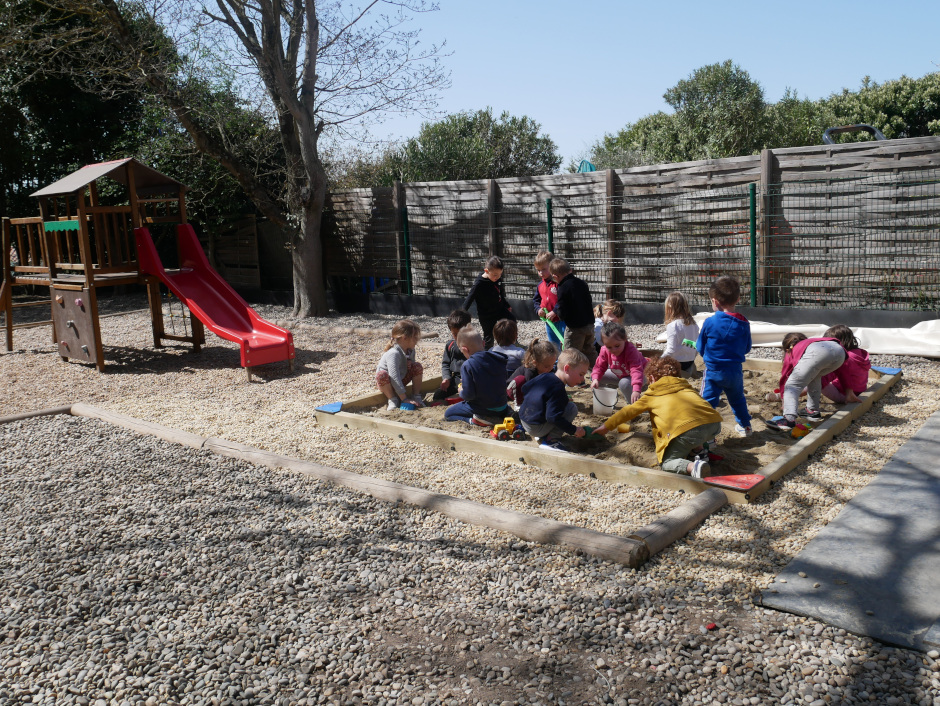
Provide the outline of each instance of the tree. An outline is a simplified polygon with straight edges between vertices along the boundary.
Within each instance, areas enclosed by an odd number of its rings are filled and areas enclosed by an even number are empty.
[[[772,149],[822,144],[822,134],[828,128],[838,124],[832,111],[825,101],[813,101],[806,98],[800,99],[795,92],[788,88],[779,102],[767,106],[768,128],[765,147]]]
[[[561,157],[554,142],[546,135],[540,133],[541,125],[526,116],[516,117],[504,111],[497,120],[490,108],[472,113],[464,112],[448,116],[439,122],[424,124],[417,137],[407,140],[401,148],[388,156],[389,167],[399,181],[426,181],[459,180],[530,176],[553,173],[561,165]]]
[[[29,29],[8,21],[0,46],[8,51],[28,50],[51,57],[68,56],[73,63],[87,56],[112,70],[116,84],[135,84],[167,104],[198,150],[222,165],[236,180],[261,213],[291,231],[296,316],[327,314],[322,268],[321,215],[326,194],[326,177],[319,151],[320,137],[327,133],[352,134],[363,122],[392,111],[423,110],[433,107],[437,91],[446,84],[438,46],[420,47],[416,33],[403,27],[412,14],[430,9],[422,0],[368,0],[358,5],[300,0],[217,0],[211,12],[187,0],[149,0],[152,6],[122,4],[115,0],[48,0],[53,12],[76,13],[92,18],[96,34],[64,37],[35,36]],[[231,62],[246,94],[260,86],[279,138],[283,159],[276,189],[271,187],[257,161],[244,159],[226,125],[198,100],[205,95],[195,77]],[[11,0],[20,6],[29,0]]]
[[[881,130],[887,138],[917,137],[940,134],[940,72],[934,72],[916,80],[906,76],[880,84],[865,77],[858,93],[846,89],[825,99],[823,103],[834,115],[837,125],[865,123],[870,124]],[[862,138],[853,134],[847,137],[847,141],[870,138],[866,135]]]
[[[747,72],[729,60],[719,64],[708,65],[695,70],[688,79],[681,80],[664,94],[664,99],[675,111],[674,120],[679,143],[680,160],[691,160],[749,155],[758,152],[764,144],[766,131],[765,105],[763,90],[760,85],[752,80]]]

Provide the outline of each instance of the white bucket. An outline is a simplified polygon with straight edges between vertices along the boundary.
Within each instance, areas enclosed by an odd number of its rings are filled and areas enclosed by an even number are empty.
[[[605,388],[599,387],[593,389],[593,413],[596,415],[611,415],[614,411],[614,406],[617,400],[618,388]]]

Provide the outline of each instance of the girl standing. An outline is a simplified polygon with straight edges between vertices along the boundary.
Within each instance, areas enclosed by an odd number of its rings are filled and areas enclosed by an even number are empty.
[[[674,291],[666,298],[664,306],[664,322],[666,326],[666,347],[661,357],[671,357],[680,363],[680,368],[683,376],[695,370],[694,364],[697,352],[694,348],[682,345],[682,341],[686,339],[696,342],[700,330],[698,324],[693,319],[688,301],[681,292]]]

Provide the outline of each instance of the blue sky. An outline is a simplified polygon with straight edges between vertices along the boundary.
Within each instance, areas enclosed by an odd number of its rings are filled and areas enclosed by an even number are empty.
[[[802,97],[816,99],[847,88],[857,90],[864,75],[880,82],[906,75],[916,78],[940,69],[940,2],[792,1],[787,3],[747,2],[635,2],[607,0],[440,0],[440,11],[417,16],[424,42],[447,40],[452,86],[442,94],[440,108],[445,114],[491,106],[497,115],[504,110],[535,119],[557,144],[565,162],[588,149],[595,140],[647,114],[668,109],[662,93],[701,66],[730,59],[764,87],[766,101],[776,102],[790,86]],[[417,115],[392,119],[375,129],[376,136],[409,137],[416,135],[424,118]]]

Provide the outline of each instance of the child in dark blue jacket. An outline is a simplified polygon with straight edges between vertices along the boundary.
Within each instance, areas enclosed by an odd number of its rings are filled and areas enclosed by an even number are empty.
[[[713,408],[717,408],[723,391],[736,417],[735,431],[742,437],[751,436],[751,421],[744,389],[742,364],[751,348],[750,324],[744,316],[735,312],[735,307],[740,297],[740,284],[733,276],[721,276],[709,287],[709,295],[715,313],[703,322],[696,346],[705,363],[705,370],[700,394]]]
[[[576,386],[582,383],[589,368],[589,362],[586,356],[577,349],[570,348],[563,351],[558,358],[556,371],[542,373],[524,385],[522,389],[524,397],[519,413],[522,424],[527,433],[540,440],[540,447],[563,452],[569,451],[559,440],[564,433],[573,434],[577,439],[585,436],[585,430],[572,424],[578,413],[576,405],[569,400],[566,390],[567,386]]]
[[[457,333],[457,344],[467,359],[461,367],[462,388],[459,394],[464,400],[451,406],[445,411],[445,421],[458,421],[488,427],[513,414],[507,403],[506,384],[506,376],[507,356],[497,352],[484,350],[484,339],[479,331],[471,326],[467,326]]]

